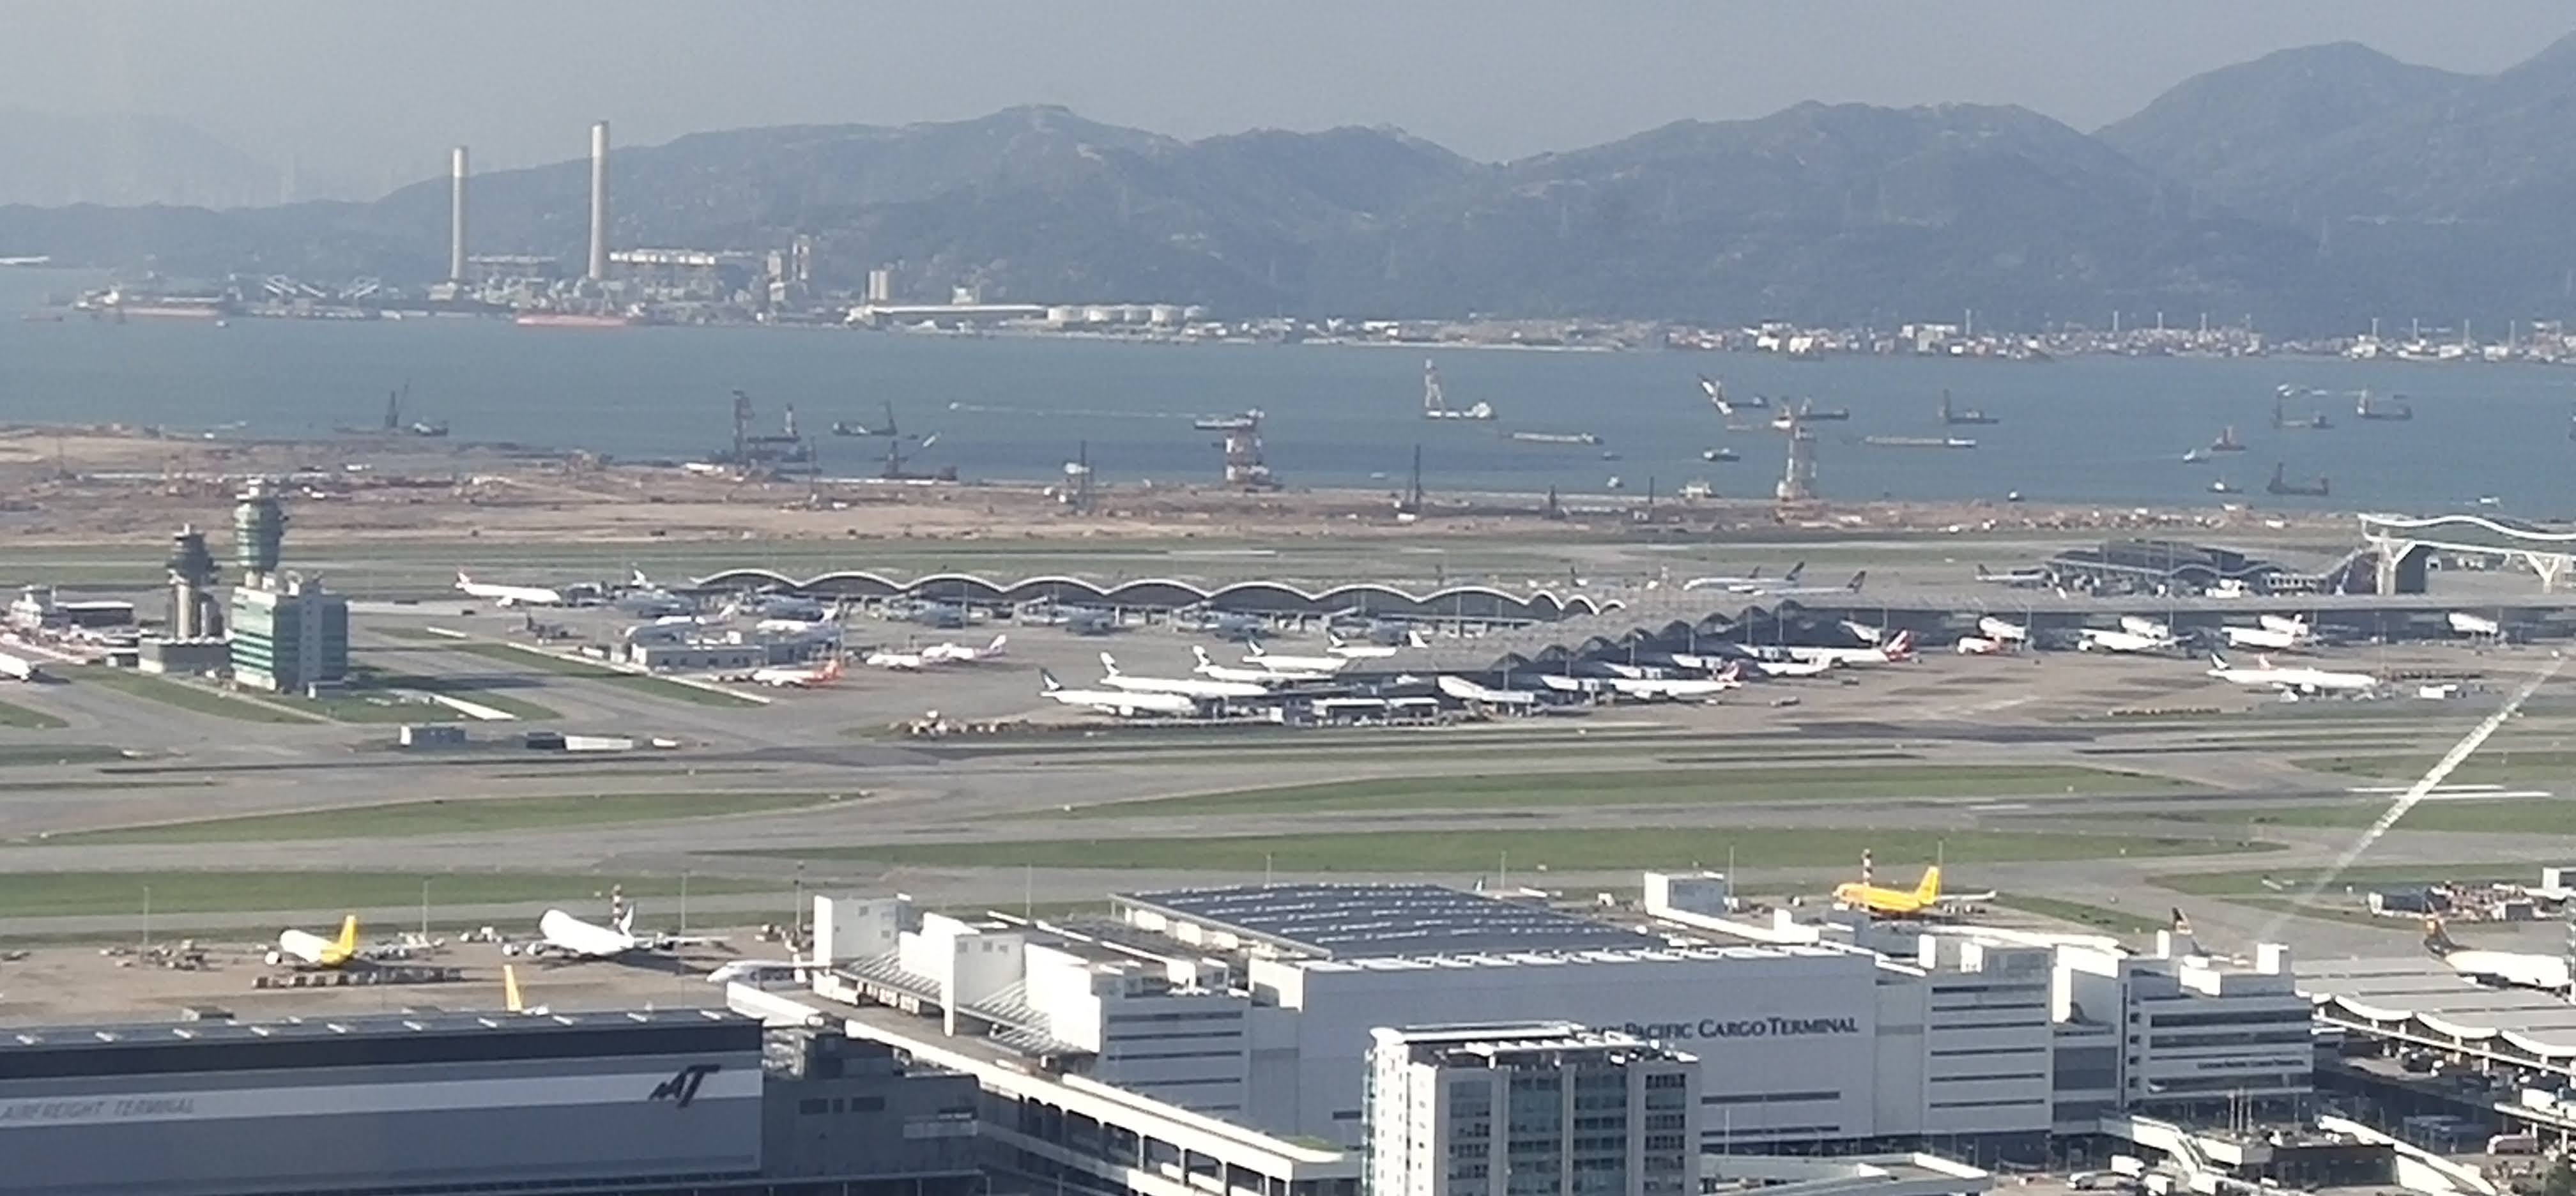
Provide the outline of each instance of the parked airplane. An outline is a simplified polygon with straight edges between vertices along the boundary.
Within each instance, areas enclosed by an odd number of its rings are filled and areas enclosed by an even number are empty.
[[[1198,675],[1225,682],[1249,682],[1267,687],[1301,681],[1324,680],[1329,674],[1228,666],[1215,663],[1203,647],[1193,645],[1192,650],[1196,663],[1193,672]]]
[[[631,569],[628,589],[610,603],[617,610],[644,618],[657,618],[693,615],[697,609],[696,603],[673,594],[652,582],[640,569]]]
[[[2439,918],[2427,918],[2424,945],[2431,954],[2458,973],[2482,985],[2538,989],[2563,994],[2571,988],[2570,959],[2564,954],[2527,953],[2465,948],[2450,938]]]
[[[1247,641],[1247,654],[1243,659],[1245,664],[1278,672],[1317,674],[1331,675],[1351,664],[1351,658],[1336,655],[1314,656],[1269,654],[1256,639]]]
[[[1609,679],[1594,677],[1579,677],[1561,674],[1539,674],[1538,679],[1546,688],[1562,692],[1596,694],[1612,691]]]
[[[2164,622],[2140,616],[2124,615],[2119,618],[2120,629],[2132,634],[2153,639],[2170,640],[2174,638],[2171,627]]]
[[[357,939],[359,927],[355,914],[346,917],[336,939],[327,939],[303,930],[290,928],[280,932],[276,947],[266,954],[267,962],[274,966],[292,962],[316,968],[337,969],[359,958]]]
[[[1917,886],[1911,890],[1882,887],[1865,881],[1840,883],[1833,891],[1832,900],[1846,908],[1865,911],[1874,916],[1905,917],[1940,911],[1947,907],[1990,901],[1997,895],[1993,892],[1943,894],[1941,890],[1941,868],[1936,864],[1927,867]],[[1865,854],[1864,869],[1869,865]]]
[[[2282,630],[2267,626],[2249,627],[2227,625],[2220,628],[2228,647],[2260,649],[2270,651],[2287,651],[2303,646],[2307,641],[2306,635]]]
[[[474,581],[466,571],[459,570],[454,588],[471,597],[492,601],[502,607],[525,606],[561,606],[569,604],[562,590],[547,587],[517,586]]]
[[[1621,676],[1602,679],[1610,690],[1623,696],[1648,700],[1681,701],[1711,700],[1727,691],[1742,687],[1737,668],[1732,666],[1711,678],[1699,679],[1644,678]]]
[[[1758,587],[1746,592],[1759,596],[1770,597],[1814,595],[1833,595],[1859,592],[1865,584],[1866,570],[1860,570],[1844,584],[1831,586],[1801,586],[1789,585]]]
[[[886,648],[866,653],[861,662],[869,667],[884,668],[905,671],[919,671],[931,663],[921,651],[897,651]]]
[[[836,654],[822,663],[792,666],[769,666],[754,670],[749,678],[752,683],[776,687],[812,688],[831,684],[842,676],[843,666],[841,658]]]
[[[1739,576],[1708,576],[1692,578],[1685,581],[1682,587],[1685,591],[1715,588],[1723,588],[1731,592],[1740,592],[1778,584],[1794,584],[1803,571],[1804,562],[1798,562],[1782,575],[1768,578],[1762,576],[1762,566],[1756,566],[1747,574]]]
[[[1122,673],[1110,652],[1097,654],[1105,672],[1102,684],[1112,688],[1133,693],[1163,693],[1210,700],[1261,698],[1271,694],[1270,686],[1256,682],[1220,680],[1200,677],[1180,678],[1164,678],[1133,676]]]
[[[1047,670],[1041,670],[1042,696],[1062,704],[1104,711],[1124,717],[1151,715],[1168,716],[1189,716],[1199,712],[1200,700],[1183,695],[1168,693],[1139,693],[1113,689],[1067,689]]]
[[[2507,637],[2499,620],[2464,612],[2454,611],[2446,613],[2446,620],[2451,631],[2459,635],[2501,641]]]
[[[1789,647],[1780,650],[1790,661],[1805,663],[1819,662],[1838,665],[1869,666],[1907,661],[1914,658],[1914,639],[1912,631],[1899,632],[1884,643],[1876,646],[1855,648]]]
[[[539,940],[525,949],[526,954],[553,953],[580,959],[612,959],[638,952],[657,952],[721,942],[717,938],[660,934],[637,935],[633,930],[634,907],[626,903],[621,895],[612,895],[610,924],[603,926],[577,917],[559,909],[549,909],[538,919]]]
[[[2169,636],[2153,636],[2132,631],[2079,628],[2077,648],[2085,651],[2098,650],[2116,653],[2160,652],[2175,647],[2178,642]]]
[[[2264,614],[2257,617],[2260,626],[2277,633],[2304,638],[2312,638],[2312,628],[2304,618]]]
[[[0,652],[0,679],[33,684],[44,679],[36,661],[7,652]]]
[[[2013,623],[1994,616],[1984,616],[1978,620],[1978,630],[1984,638],[2017,645],[2026,645],[2031,637],[2027,625]]]
[[[1832,900],[1845,908],[1863,911],[1873,916],[1903,917],[1917,915],[1933,909],[1939,900],[1940,868],[1936,865],[1927,867],[1917,886],[1910,891],[1879,886],[1863,881],[1841,883],[1832,892]]]
[[[998,659],[1007,655],[1008,634],[997,634],[988,644],[982,647],[945,642],[922,648],[919,654],[925,663],[973,663]]]
[[[1747,665],[1762,676],[1768,678],[1804,678],[1822,675],[1836,667],[1837,660],[1828,658],[1809,660],[1751,660],[1736,662]],[[1878,649],[1868,649],[1874,653]]]
[[[1962,636],[1956,641],[1955,650],[1959,655],[2005,654],[2013,650],[2014,641],[1977,636]]]
[[[1403,645],[1385,645],[1349,642],[1336,635],[1328,634],[1331,654],[1348,659],[1381,659],[1393,656],[1407,648],[1422,649],[1430,647],[1428,640],[1418,631],[1407,630]]]
[[[2017,567],[1998,572],[1989,570],[1982,564],[1975,566],[1975,581],[2000,584],[2016,588],[2036,588],[2048,585],[2050,581],[2049,571],[2041,567]]]
[[[2370,674],[2332,671],[2306,667],[2283,668],[2273,665],[2268,658],[2258,657],[2258,668],[2231,667],[2220,655],[2213,653],[2210,658],[2213,665],[2207,675],[2234,683],[2311,694],[2328,692],[2363,693],[2380,689],[2381,681]]]
[[[1540,703],[1541,695],[1535,691],[1491,688],[1459,676],[1441,675],[1434,682],[1443,694],[1461,701],[1496,706],[1533,707]]]

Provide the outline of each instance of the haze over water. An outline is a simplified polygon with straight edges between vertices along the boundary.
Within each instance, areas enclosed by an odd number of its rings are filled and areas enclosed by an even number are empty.
[[[1084,439],[1098,474],[1109,482],[1208,483],[1218,474],[1217,435],[1192,429],[1189,416],[1264,409],[1269,464],[1289,486],[1402,487],[1418,442],[1428,489],[1599,492],[1614,474],[1631,494],[1705,480],[1723,497],[1767,496],[1785,449],[1757,412],[1748,431],[1728,432],[1693,380],[1701,371],[1724,378],[1731,394],[1802,398],[1853,411],[1850,423],[1817,423],[1820,489],[1833,499],[1994,500],[2016,489],[2032,502],[2210,505],[2212,479],[2225,478],[2253,505],[2428,512],[2463,509],[2492,494],[2503,514],[2550,519],[2576,513],[2576,370],[2526,365],[2437,365],[2288,358],[2233,360],[2074,358],[2042,364],[1848,356],[1807,363],[1756,354],[1435,351],[1451,406],[1492,403],[1493,424],[1421,420],[1421,348],[1143,344],[740,329],[557,330],[464,319],[346,322],[17,320],[48,292],[69,293],[83,280],[53,271],[0,273],[0,422],[156,424],[194,430],[243,421],[242,435],[325,438],[335,426],[375,426],[388,391],[409,384],[408,418],[449,421],[457,439],[597,450],[625,459],[698,459],[729,440],[729,391],[749,391],[769,432],[789,403],[821,448],[826,475],[873,474],[883,442],[827,435],[834,419],[875,423],[890,400],[905,432],[941,434],[918,466],[956,465],[966,479],[1056,479]],[[2279,432],[2270,427],[2273,388],[2281,382],[2330,392],[2293,400],[2293,411],[2324,408],[2335,428]],[[2412,422],[2360,422],[2347,392],[2364,388],[2412,403]],[[2273,498],[2261,492],[2276,459],[2294,480],[2331,476],[2331,498]],[[1942,388],[2001,424],[1943,429],[1934,416]],[[1862,435],[1974,437],[1976,450],[1865,446]],[[2232,423],[2249,450],[2191,466],[2180,459]],[[1513,443],[1503,431],[1594,432],[1599,447]],[[1741,452],[1740,463],[1705,463],[1701,451],[1722,444]]]

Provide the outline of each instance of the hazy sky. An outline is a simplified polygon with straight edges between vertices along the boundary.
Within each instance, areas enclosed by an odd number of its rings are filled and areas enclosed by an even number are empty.
[[[1063,103],[1092,118],[1190,137],[1250,128],[1392,123],[1476,157],[1504,158],[1598,142],[1678,119],[1753,117],[1808,98],[1910,105],[1950,100],[2019,103],[2088,130],[2126,114],[2188,75],[2293,45],[2356,39],[2406,60],[2481,73],[2511,65],[2576,27],[2576,7],[2565,0],[2153,0],[2129,4],[2078,0],[1702,0],[1271,0],[1265,3],[1161,0],[668,3],[660,0],[414,0],[407,2],[0,0],[0,108],[177,114],[251,153],[366,190],[444,172],[444,146],[468,142],[485,168],[581,156],[590,119],[611,118],[620,144],[656,143],[688,131],[792,122],[896,123],[969,117],[1023,102]]]

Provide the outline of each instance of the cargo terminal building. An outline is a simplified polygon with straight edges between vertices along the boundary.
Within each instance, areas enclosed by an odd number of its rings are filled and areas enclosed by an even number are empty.
[[[218,1017],[177,1023],[0,1029],[0,1190],[25,1196],[95,1196],[139,1192],[176,1196],[245,1196],[250,1193],[792,1193],[962,1196],[981,1187],[973,1082],[955,1074],[909,1070],[884,1046],[801,1029],[772,1030],[721,1009],[548,1014],[430,1012],[246,1022]]]
[[[830,1024],[976,1078],[986,1086],[986,1133],[1022,1170],[1102,1190],[1184,1196],[1194,1175],[1262,1196],[1333,1196],[1353,1189],[1366,1136],[1366,1060],[1376,1028],[1553,1021],[1624,1033],[1695,1057],[1701,1152],[1866,1154],[1931,1148],[1974,1161],[2044,1158],[2053,1135],[2092,1135],[2133,1110],[2188,1117],[2207,1105],[2297,1110],[2309,1095],[2307,1006],[2279,971],[2231,971],[2169,952],[2147,958],[1927,934],[1898,953],[1842,941],[1764,941],[1708,931],[1715,920],[1672,908],[1626,923],[1422,884],[1280,884],[1118,896],[1112,917],[1041,923],[999,916],[972,921],[916,911],[903,898],[816,899],[813,991],[736,993],[735,1009],[783,1022]]]

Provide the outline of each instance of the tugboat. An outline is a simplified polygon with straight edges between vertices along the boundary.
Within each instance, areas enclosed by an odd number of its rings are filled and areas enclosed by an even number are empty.
[[[2220,437],[2213,441],[2209,448],[2211,453],[2226,452],[2240,452],[2245,450],[2245,446],[2239,440],[2232,424],[2225,427]]]
[[[1734,462],[1740,460],[1740,454],[1734,448],[1722,446],[1703,450],[1701,454],[1703,460],[1710,462]]]

